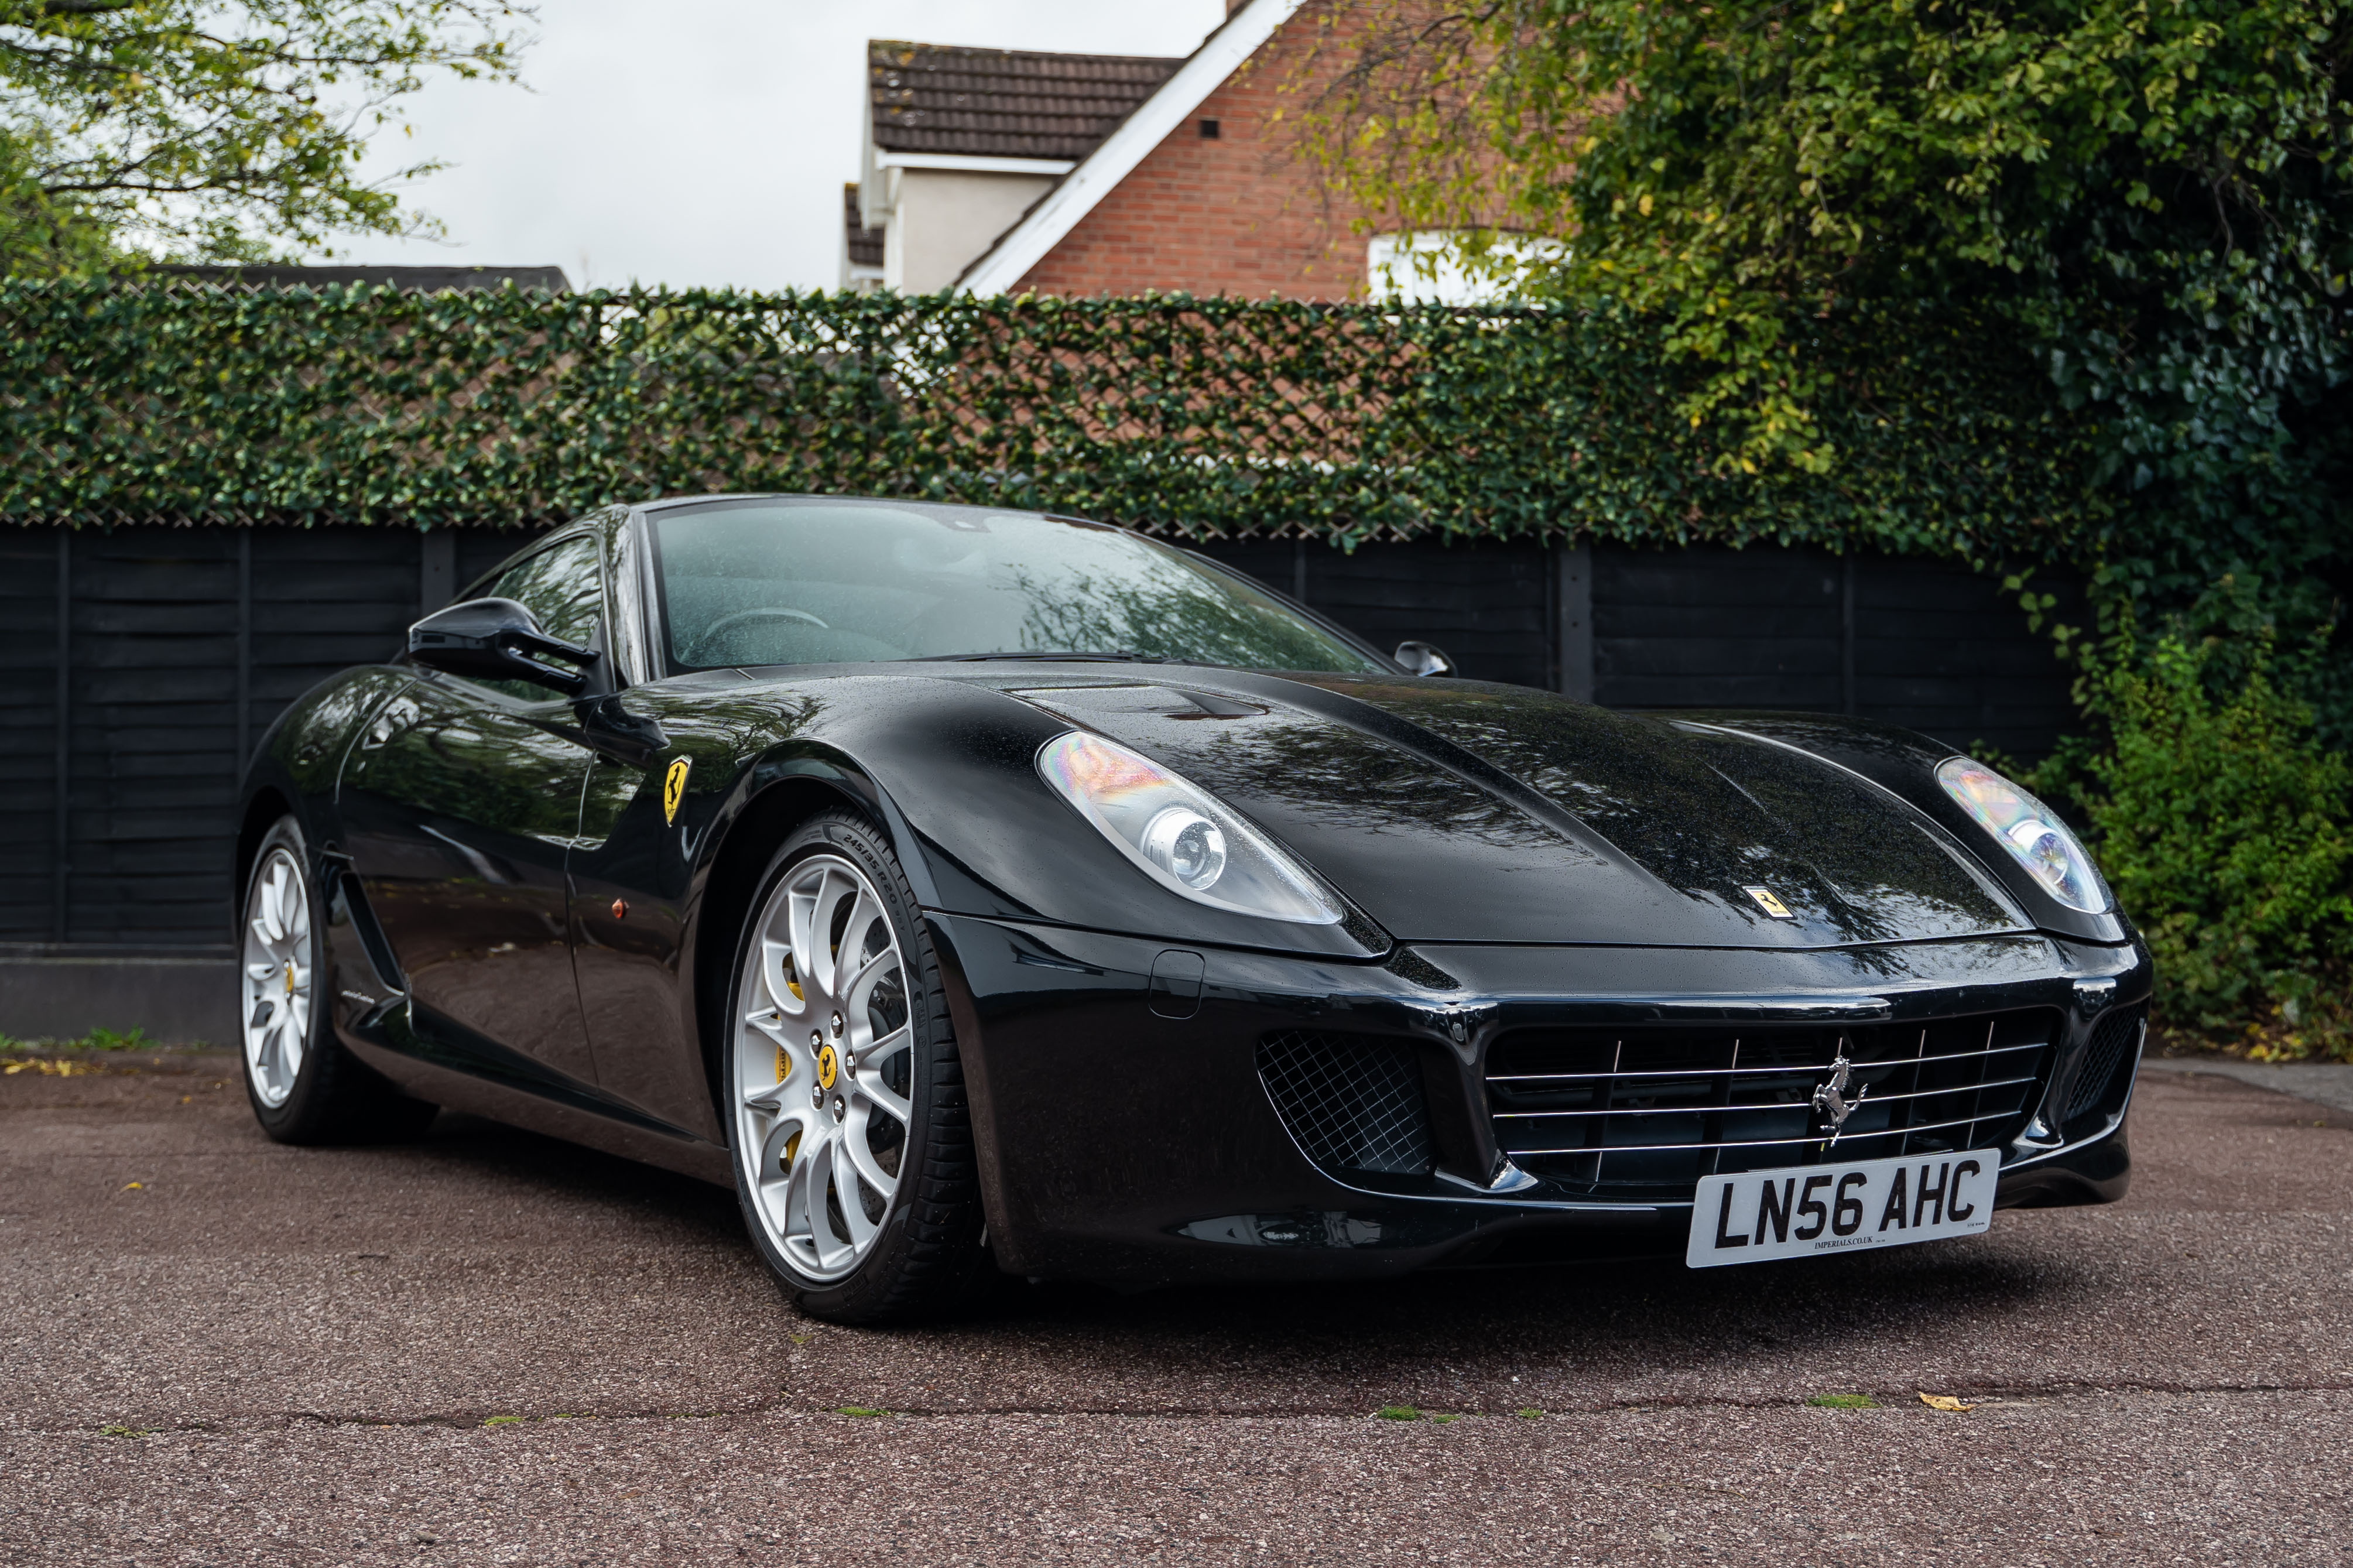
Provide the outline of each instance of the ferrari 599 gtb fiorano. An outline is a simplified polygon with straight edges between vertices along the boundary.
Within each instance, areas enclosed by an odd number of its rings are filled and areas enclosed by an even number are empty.
[[[1430,1265],[1667,1251],[1707,1267],[1970,1234],[2001,1208],[2117,1198],[2151,968],[2092,862],[2058,816],[1990,768],[1914,733],[1814,714],[1611,712],[1541,691],[1452,678],[1437,650],[1408,643],[1392,657],[1241,574],[1131,532],[1066,518],[911,503],[745,495],[611,508],[553,533],[414,628],[403,656],[332,679],[283,715],[250,765],[238,848],[246,1082],[263,1128],[290,1142],[393,1134],[455,1107],[734,1186],[754,1245],[809,1311],[864,1321],[940,1310],[995,1270],[1119,1283],[1383,1277]]]

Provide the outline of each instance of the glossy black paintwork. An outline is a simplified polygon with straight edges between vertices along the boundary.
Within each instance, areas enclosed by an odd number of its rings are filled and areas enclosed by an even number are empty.
[[[481,598],[455,604],[414,624],[408,637],[408,654],[411,663],[466,678],[524,681],[565,695],[583,694],[588,683],[580,670],[596,660],[595,650],[550,638],[526,607],[505,598]],[[566,660],[574,669],[548,664],[548,656]]]
[[[586,520],[606,559],[607,619],[586,695],[530,701],[399,664],[349,673],[297,704],[266,738],[248,779],[247,853],[279,809],[300,811],[337,906],[331,935],[336,1026],[358,1053],[417,1093],[724,1181],[716,1080],[723,989],[751,881],[791,821],[827,806],[855,809],[883,826],[934,927],[973,1097],[993,1245],[1008,1268],[1116,1278],[1385,1271],[1482,1254],[1515,1234],[1570,1230],[1609,1246],[1653,1246],[1680,1233],[1681,1215],[1481,1192],[1497,1168],[1478,1074],[1482,1041],[1511,1021],[1773,1015],[1775,1009],[1896,1018],[2072,1001],[2076,980],[2115,980],[2115,1005],[2147,995],[2147,959],[2121,918],[2059,910],[1945,798],[1929,773],[1944,751],[1902,731],[1809,715],[1616,715],[1537,691],[1466,682],[1027,661],[721,670],[655,680],[629,511]],[[1348,906],[1339,926],[1292,925],[1197,906],[1152,884],[1042,783],[1032,763],[1040,745],[1075,725],[1117,737],[1213,790],[1300,856]],[[1303,1021],[1408,1038],[1424,1056],[1441,1160],[1419,1191],[1337,1183],[1292,1145],[1256,1077],[1256,1041]],[[2009,1171],[2004,1201],[2093,1201],[2122,1191],[2121,1129]],[[1155,1001],[1154,967],[1203,979],[1191,1012]],[[675,821],[664,814],[661,774],[681,758],[690,767]],[[1772,920],[1741,889],[1769,885],[1796,917]]]
[[[1983,832],[1933,779],[1933,768],[1954,753],[1916,733],[1875,722],[1806,714],[1694,711],[1675,715],[1685,724],[1712,726],[1755,737],[1851,772],[1907,802],[1975,850]],[[2010,856],[1988,849],[1981,862],[2038,927],[2099,943],[2133,940],[2133,930],[2121,910],[2089,915],[2060,905]]]
[[[573,980],[565,873],[592,752],[565,731],[571,715],[563,704],[538,710],[482,700],[459,683],[423,675],[378,710],[343,766],[337,801],[341,848],[406,980],[422,1029],[463,1039],[478,1037],[583,1085],[598,1079]]]
[[[1680,1251],[1689,1205],[1589,1204],[1543,1187],[1504,1200],[1476,1198],[1493,1160],[1482,1116],[1438,1128],[1438,1175],[1339,1183],[1303,1160],[1256,1082],[1255,1043],[1269,1032],[1306,1027],[1384,1035],[1411,1044],[1424,1058],[1425,1084],[1454,1073],[1467,1105],[1487,1041],[1521,1023],[1847,1019],[1885,1022],[2041,1004],[2070,1014],[2062,1054],[2071,1066],[2094,1022],[2075,1007],[2076,980],[2116,980],[2115,1006],[2146,994],[2146,960],[2130,948],[2082,947],[2031,933],[1955,942],[1800,953],[1434,945],[1401,950],[1384,965],[1348,965],[1261,953],[1210,951],[1200,1013],[1185,1023],[1157,1019],[1137,1005],[1159,943],[1021,923],[936,916],[933,942],[951,966],[960,1035],[986,1039],[988,1048],[969,1075],[993,1225],[1003,1221],[1007,1266],[1039,1274],[1136,1280],[1391,1272],[1449,1256],[1465,1262],[1517,1233],[1567,1230],[1604,1251]],[[2100,1138],[2009,1164],[2000,1191],[2002,1203],[2098,1201],[2122,1192],[2122,1122]],[[1070,1133],[1040,1136],[1037,1107],[1044,1102]],[[1265,1224],[1297,1223],[1295,1239],[1267,1243]]]
[[[2030,928],[2032,923],[1982,865],[1935,821],[1851,773],[1735,732],[1672,718],[1620,715],[1528,689],[1474,683],[1174,672],[1162,686],[1027,688],[1028,699],[1135,746],[1185,772],[1274,832],[1400,940],[1648,943],[1717,947],[1810,947],[1949,938]],[[1177,691],[1188,685],[1257,701],[1260,712],[1225,720],[1187,713]],[[1742,888],[1763,884],[1786,902],[1795,919],[1773,919]]]

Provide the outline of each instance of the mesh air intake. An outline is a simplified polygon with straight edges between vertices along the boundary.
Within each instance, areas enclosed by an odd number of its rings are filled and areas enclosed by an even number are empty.
[[[1292,1032],[1268,1037],[1258,1049],[1258,1067],[1268,1094],[1289,1132],[1314,1161],[1328,1169],[1398,1174],[1428,1172],[1432,1163],[1429,1121],[1419,1069],[1411,1048],[1398,1042],[1365,1036]]]
[[[2111,1012],[2095,1024],[2069,1097],[2063,1121],[2069,1124],[2088,1114],[2112,1115],[2120,1107],[2141,1034],[2147,1010],[2145,1004]]]

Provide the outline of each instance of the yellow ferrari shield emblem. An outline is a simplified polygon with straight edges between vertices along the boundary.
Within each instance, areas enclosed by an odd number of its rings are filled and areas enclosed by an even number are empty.
[[[828,1044],[821,1048],[817,1058],[817,1072],[819,1087],[828,1092],[833,1088],[839,1075],[839,1059],[835,1046]]]
[[[1770,917],[1777,919],[1794,919],[1794,915],[1782,900],[1767,888],[1763,886],[1747,886],[1743,889]]]
[[[666,770],[663,786],[663,802],[666,824],[673,823],[683,797],[685,785],[691,768],[691,758],[681,757],[673,760]]]

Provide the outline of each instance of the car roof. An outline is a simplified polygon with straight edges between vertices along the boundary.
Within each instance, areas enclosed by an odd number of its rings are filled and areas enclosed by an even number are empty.
[[[703,494],[671,496],[634,503],[633,509],[645,514],[717,503],[754,502],[807,503],[838,505],[918,508],[931,512],[985,513],[1037,517],[1060,522],[1101,524],[1094,520],[1029,507],[934,501],[927,498],[799,493],[716,493]]]

